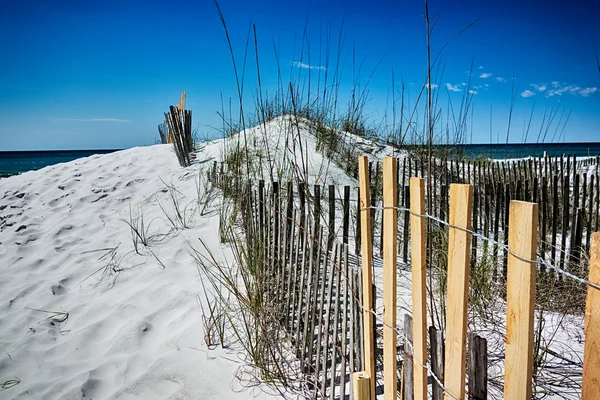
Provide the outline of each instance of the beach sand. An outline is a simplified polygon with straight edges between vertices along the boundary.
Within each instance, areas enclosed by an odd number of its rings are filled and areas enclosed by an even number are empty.
[[[187,169],[180,168],[171,145],[159,145],[131,149],[105,155],[98,155],[0,180],[0,382],[13,382],[0,391],[2,399],[225,399],[272,398],[274,394],[261,385],[247,388],[247,382],[235,378],[241,365],[239,347],[208,349],[205,342],[201,308],[202,278],[189,251],[190,244],[198,246],[201,237],[224,262],[232,260],[230,249],[219,243],[217,205],[211,204],[200,217],[197,205],[199,176],[210,157]],[[129,223],[139,224],[142,217],[149,237],[149,249],[139,243],[139,255],[135,250]],[[177,230],[169,220],[177,221],[171,197],[172,192],[181,204],[188,226]],[[174,192],[167,189],[171,184],[178,189]]]

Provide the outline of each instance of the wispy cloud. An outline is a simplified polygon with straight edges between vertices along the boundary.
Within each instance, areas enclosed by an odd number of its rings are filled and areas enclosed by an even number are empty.
[[[600,90],[596,87],[582,87],[572,84],[567,84],[563,82],[556,81],[552,81],[550,85],[544,84],[531,84],[531,86],[535,88],[541,92],[545,92],[545,97],[550,98],[548,97],[561,96],[567,93],[576,96],[588,97],[593,94]]]
[[[439,85],[438,85],[434,83],[435,84],[431,84],[431,89],[435,89],[439,87]],[[425,88],[429,88],[429,84],[426,83],[424,86]]]
[[[459,85],[453,85],[449,83],[444,84],[446,85],[447,90],[455,92],[460,92],[463,90],[459,88]]]
[[[547,88],[547,84],[543,83],[543,84],[531,84],[529,85],[533,87],[540,92],[542,92],[546,91]]]
[[[530,97],[535,96],[535,93],[529,90],[526,90],[521,93],[522,98],[523,97],[526,98]]]
[[[478,77],[483,78],[485,78],[483,79],[491,77],[493,75],[490,73],[483,73]]]
[[[501,77],[496,77],[496,81],[499,82],[507,82],[507,80],[505,78]]]
[[[467,92],[473,95],[477,95],[478,93],[478,91],[476,90],[470,90]]]
[[[589,96],[589,95],[594,93],[598,91],[598,88],[596,87],[592,87],[590,88],[586,88],[579,91],[579,94],[585,97]]]
[[[300,62],[295,61],[291,64],[294,66],[300,68],[308,69],[323,70],[327,70],[327,68],[323,66],[315,66],[307,64]]]
[[[484,68],[483,66],[479,66],[478,69],[480,70]]]
[[[132,121],[128,120],[115,118],[50,118],[55,122],[67,121],[86,122],[110,122],[125,123],[129,123]]]

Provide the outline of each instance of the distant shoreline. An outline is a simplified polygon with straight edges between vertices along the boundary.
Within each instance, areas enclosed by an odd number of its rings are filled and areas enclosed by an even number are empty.
[[[113,153],[121,150],[117,149],[92,149],[88,150],[39,150],[17,151],[0,151],[0,179],[30,171],[37,170],[45,167],[95,155],[100,155]]]

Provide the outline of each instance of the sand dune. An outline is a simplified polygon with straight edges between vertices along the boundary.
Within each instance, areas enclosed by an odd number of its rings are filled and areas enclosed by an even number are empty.
[[[204,163],[185,169],[179,167],[171,146],[159,145],[94,156],[0,180],[0,382],[16,379],[18,384],[0,392],[2,399],[222,399],[271,397],[260,388],[246,389],[234,377],[239,366],[238,349],[207,349],[197,295],[201,293],[200,276],[187,248],[201,236],[226,260],[230,255],[229,250],[218,243],[218,212],[209,207],[209,212],[200,217],[197,205],[197,183]],[[147,229],[149,248],[141,245],[136,253],[129,223],[139,223],[142,217]],[[177,221],[168,186],[172,183],[189,225],[186,229],[173,226],[169,219]]]

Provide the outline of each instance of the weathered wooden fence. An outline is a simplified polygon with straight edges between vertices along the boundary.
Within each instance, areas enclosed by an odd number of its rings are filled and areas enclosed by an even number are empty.
[[[425,167],[416,161],[387,159],[381,164],[371,164],[362,156],[359,165],[359,185],[353,198],[350,186],[338,191],[330,185],[324,197],[321,185],[309,188],[303,183],[288,184],[283,188],[276,182],[248,187],[245,224],[250,239],[262,244],[263,273],[270,277],[269,296],[275,298],[282,325],[290,339],[314,397],[344,398],[352,390],[355,399],[366,392],[371,396],[383,391],[385,398],[421,399],[427,397],[429,380],[433,398],[487,399],[487,354],[485,338],[467,334],[466,321],[469,272],[486,253],[499,266],[501,282],[506,285],[507,319],[506,373],[504,387],[506,398],[531,398],[531,347],[536,275],[549,264],[558,270],[582,273],[572,265],[590,266],[590,282],[599,284],[598,246],[600,239],[590,233],[598,226],[598,195],[597,160],[531,162],[481,165],[438,160],[433,169],[432,190],[428,191],[424,180],[410,175],[425,175]],[[448,295],[445,333],[426,326],[425,271],[434,261],[430,251],[436,244],[431,235],[434,223],[444,227],[448,234],[447,253]],[[405,316],[404,328],[398,328],[396,297],[396,263],[410,261],[412,268],[412,316]],[[591,323],[600,324],[600,314],[586,311],[586,334],[592,343],[586,347],[583,392],[598,382],[598,369],[590,368],[600,357],[593,345],[600,337]],[[373,276],[373,260],[383,260],[383,313],[377,312]],[[573,205],[586,205],[580,211],[582,222],[571,222]],[[574,174],[577,169],[597,165],[593,175]],[[588,298],[588,309],[600,298],[592,286]],[[211,175],[214,182],[223,174],[223,168],[214,164]],[[353,239],[362,260],[350,253],[348,245]],[[559,186],[560,164],[569,171]],[[554,242],[560,229],[563,233],[560,247]],[[352,235],[352,207],[357,212]],[[575,242],[569,227],[583,240]],[[578,181],[586,181],[590,175],[589,184],[577,186]],[[383,382],[375,382],[383,369]],[[592,258],[581,256],[591,250]],[[350,385],[351,373],[357,379]],[[572,252],[578,242],[578,254]],[[542,202],[541,206],[525,200]]]
[[[173,145],[179,162],[181,166],[185,167],[190,165],[192,158],[193,149],[192,126],[192,114],[190,110],[179,109],[179,108],[171,105],[169,113],[165,113],[165,117],[168,127],[169,137]]]
[[[507,245],[507,237],[503,233],[508,231],[509,205],[512,200],[528,201],[538,203],[540,208],[538,219],[538,253],[548,262],[561,268],[577,272],[587,270],[591,233],[600,230],[600,183],[599,179],[600,157],[594,157],[581,160],[568,156],[536,158],[511,161],[477,161],[442,159],[433,159],[430,187],[426,187],[426,201],[430,215],[446,221],[449,211],[448,195],[450,185],[454,183],[468,183],[473,185],[473,208],[472,229],[484,236]],[[406,209],[410,208],[409,177],[427,177],[427,160],[405,158],[399,161],[397,179],[398,189],[398,204]],[[502,272],[497,277],[505,282],[508,256],[502,247],[474,236],[472,243],[472,263],[480,261],[503,265]],[[380,202],[382,171],[380,163],[369,163],[368,173],[371,183],[370,190],[373,205]],[[401,240],[409,236],[409,212],[399,213],[400,229],[399,253],[404,263],[408,263],[408,240]],[[383,213],[372,209],[371,217],[374,228],[374,243],[381,257],[383,254],[383,230],[376,229],[383,225]],[[360,254],[360,222],[355,232],[355,253]],[[436,259],[431,259],[431,248],[433,244],[427,235],[427,262],[436,264]],[[429,234],[435,225],[430,222],[427,227]]]
[[[410,178],[410,210],[412,282],[412,326],[405,325],[404,337],[412,340],[412,363],[414,380],[406,382],[414,385],[411,389],[415,399],[427,399],[428,374],[444,393],[444,398],[464,399],[467,394],[467,301],[471,263],[471,243],[473,235],[473,184],[450,184],[448,221],[442,221],[448,229],[447,262],[446,338],[444,360],[441,364],[434,356],[428,357],[425,323],[427,309],[425,301],[426,257],[426,223],[432,216],[427,213],[424,178]],[[506,351],[504,371],[504,399],[528,399],[532,397],[533,355],[536,278],[541,263],[536,255],[538,236],[538,203],[512,200],[509,206],[507,239],[506,314]],[[383,323],[383,351],[384,399],[396,399],[398,394],[397,385],[397,320],[396,316],[397,232],[398,213],[405,210],[398,207],[397,172],[397,159],[385,158],[383,164],[383,268],[383,316],[378,317],[366,300],[370,298],[371,253],[363,251],[363,279],[368,281],[363,286],[363,309],[366,332],[373,322],[367,320],[375,318]],[[600,233],[594,233],[591,246],[590,281],[583,280],[558,267],[552,266],[558,272],[587,285],[588,293],[585,318],[585,346],[582,389],[583,398],[598,394],[600,374],[599,362],[600,350],[597,345],[600,329],[598,314],[592,309],[600,297],[600,289],[597,285],[600,272]],[[364,228],[362,234],[363,250],[371,246],[371,226],[369,219],[372,210],[369,187],[368,159],[360,156],[359,171],[361,193],[360,212]],[[374,381],[377,376],[374,360],[365,360],[365,370],[355,376],[362,382],[371,379],[370,395],[362,392],[360,399],[375,398]],[[480,348],[485,355],[485,343],[479,338],[472,338],[469,356],[469,374],[485,365],[485,359],[479,359],[473,350]],[[484,376],[469,376],[469,398],[487,398]],[[365,355],[374,354],[375,342],[369,342],[365,331]],[[443,374],[438,372],[443,363]]]

